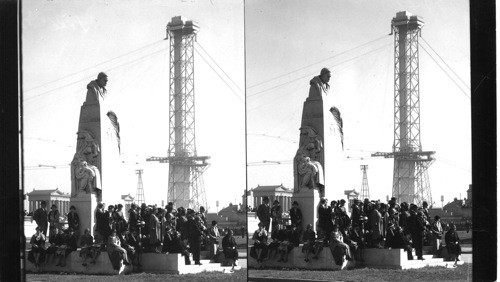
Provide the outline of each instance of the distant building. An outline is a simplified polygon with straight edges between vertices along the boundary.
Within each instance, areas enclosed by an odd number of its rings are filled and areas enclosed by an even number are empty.
[[[469,188],[467,191],[467,198],[465,202],[465,205],[469,207],[472,207],[472,183],[471,185],[470,183]]]
[[[123,214],[126,219],[128,220],[128,211],[130,210],[132,202],[133,204],[134,202],[134,197],[130,195],[130,193],[126,195],[121,195],[121,199],[123,203],[121,204],[124,206],[123,210]]]
[[[217,213],[207,213],[206,217],[208,225],[211,226],[211,222],[214,220],[218,222],[219,228],[224,229],[232,229],[236,234],[240,234],[240,228],[246,226],[246,211],[242,210],[239,205],[234,205],[230,204],[229,206],[222,209]]]
[[[287,188],[280,184],[281,185],[261,186],[259,185],[255,188],[251,189],[251,194],[250,198],[253,200],[248,199],[248,202],[253,202],[253,206],[256,207],[263,203],[262,202],[263,197],[267,196],[269,198],[271,206],[275,199],[279,201],[282,208],[283,212],[288,212],[291,207],[291,201],[293,194],[293,190]]]
[[[346,195],[347,199],[347,204],[348,208],[347,209],[350,214],[352,203],[353,205],[354,199],[359,199],[359,192],[358,192],[354,189],[352,190],[344,190],[344,194]]]
[[[47,203],[47,209],[50,211],[51,206],[54,204],[57,206],[59,211],[61,215],[67,214],[69,212],[70,202],[70,195],[61,191],[60,192],[57,187],[56,189],[42,190],[34,190],[27,194],[29,203],[27,209],[28,212],[32,212],[41,207],[41,202],[44,201]]]

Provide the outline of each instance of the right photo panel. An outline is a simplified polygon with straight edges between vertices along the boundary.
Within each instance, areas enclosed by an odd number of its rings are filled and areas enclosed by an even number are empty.
[[[291,281],[299,279],[365,281],[408,280],[435,281],[472,279],[472,231],[471,114],[469,4],[467,0],[422,1],[301,1],[245,0],[246,97],[247,145],[248,281],[262,281],[273,278]]]

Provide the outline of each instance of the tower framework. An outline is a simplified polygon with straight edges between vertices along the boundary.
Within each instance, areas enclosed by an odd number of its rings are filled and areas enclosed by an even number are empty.
[[[361,189],[360,197],[362,200],[366,199],[370,199],[369,189],[368,182],[367,173],[368,165],[361,165],[360,168],[363,172],[363,175]]]
[[[147,160],[169,163],[169,177],[167,198],[169,202],[173,202],[176,207],[181,207],[197,209],[202,205],[206,206],[206,198],[202,174],[209,167],[208,156],[197,156],[195,136],[195,102],[194,79],[194,44],[199,27],[195,22],[187,20],[183,17],[178,16],[171,19],[167,26],[167,36],[170,40],[169,81],[169,142],[168,157],[152,157]]]
[[[432,204],[432,197],[428,174],[428,169],[434,160],[433,155],[435,151],[422,151],[420,129],[420,106],[419,83],[419,55],[418,40],[424,23],[420,18],[405,11],[397,13],[391,24],[394,40],[394,69],[394,141],[392,153],[376,153],[372,156],[394,157],[393,183],[392,196],[397,198],[399,202],[413,203],[420,205],[424,200]]]
[[[141,204],[145,203],[145,199],[143,185],[142,177],[143,171],[144,170],[140,169],[135,171],[138,176],[138,180],[136,197],[137,201],[136,203],[139,205],[143,205]]]

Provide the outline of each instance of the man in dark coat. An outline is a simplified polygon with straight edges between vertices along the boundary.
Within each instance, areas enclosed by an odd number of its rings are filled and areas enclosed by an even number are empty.
[[[195,216],[195,212],[193,210],[189,210],[187,218],[188,218],[187,225],[187,231],[188,239],[190,247],[190,250],[193,255],[193,259],[197,265],[201,265],[200,261],[201,241],[202,232],[203,232],[201,221],[198,217]]]
[[[352,207],[351,217],[352,225],[353,227],[357,227],[358,225],[360,228],[362,223],[361,220],[363,216],[360,204],[358,199],[354,199],[354,201]]]
[[[423,216],[423,212],[420,216],[417,212],[417,206],[412,204],[410,211],[411,216],[408,220],[408,224],[409,226],[413,244],[414,249],[415,247],[417,258],[420,260],[424,260],[423,255],[423,244],[425,225]]]
[[[269,204],[269,199],[266,195],[263,199],[263,203],[260,205],[259,206],[257,210],[257,215],[260,221],[263,225],[267,232],[269,230],[271,216],[271,212]]]
[[[403,228],[403,231],[405,235],[409,234],[409,230],[410,230],[408,223],[410,216],[408,204],[409,203],[403,202],[400,206],[399,225],[400,226]]]
[[[75,206],[71,206],[70,209],[70,211],[67,216],[68,223],[68,227],[71,229],[78,235],[79,225],[79,217],[77,213],[76,212],[76,208]]]
[[[331,232],[333,225],[332,221],[331,220],[331,207],[327,206],[327,199],[323,198],[320,200],[320,204],[318,207],[318,227],[322,229],[325,233],[330,234],[326,232]]]
[[[299,233],[302,231],[302,214],[301,210],[297,201],[294,201],[292,205],[292,207],[289,212],[291,223],[292,226],[295,225]]]
[[[44,235],[47,235],[48,223],[48,215],[46,207],[46,203],[47,202],[43,201],[41,203],[41,207],[34,212],[32,218],[32,219],[36,221],[38,227]]]
[[[128,211],[129,213],[129,228],[130,232],[136,231],[138,227],[139,219],[139,215],[137,211],[137,207],[136,204],[132,203],[131,206],[130,210]]]

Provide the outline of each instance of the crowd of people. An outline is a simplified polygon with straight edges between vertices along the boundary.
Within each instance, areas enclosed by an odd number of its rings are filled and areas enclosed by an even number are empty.
[[[83,226],[84,230],[83,234],[78,234],[80,222],[75,206],[71,206],[67,216],[68,222],[68,228],[64,229],[59,220],[59,214],[55,205],[51,206],[51,211],[47,213],[46,203],[42,202],[41,207],[33,213],[33,219],[37,224],[36,232],[32,237],[30,243],[32,247],[27,258],[39,269],[42,262],[47,263],[57,259],[57,266],[65,266],[66,257],[80,247],[80,256],[82,260],[82,265],[86,267],[89,259],[91,264],[95,263],[97,258],[102,251],[107,251],[114,269],[118,269],[121,260],[126,265],[133,265],[136,270],[141,271],[142,253],[179,253],[183,255],[187,265],[191,264],[190,253],[196,265],[201,265],[200,251],[208,249],[210,258],[217,259],[222,252],[226,261],[230,263],[233,271],[238,259],[237,244],[232,231],[223,232],[219,229],[216,221],[212,221],[209,227],[206,219],[204,207],[200,207],[199,212],[181,207],[174,209],[173,203],[168,203],[164,208],[143,204],[139,206],[132,204],[127,217],[121,204],[107,206],[103,203],[98,203],[94,214],[95,222],[94,226]],[[90,228],[94,228],[94,236],[91,235]],[[47,236],[47,227],[50,231]]]
[[[298,202],[294,201],[289,212],[290,225],[285,226],[282,217],[283,212],[279,203],[276,199],[271,206],[268,198],[264,197],[263,202],[256,210],[259,221],[259,229],[255,231],[252,239],[254,243],[250,253],[258,262],[276,257],[279,253],[279,261],[286,262],[289,251],[303,243],[302,250],[306,262],[310,262],[310,255],[315,260],[324,247],[329,247],[336,264],[342,264],[342,259],[363,261],[363,249],[370,248],[397,248],[406,250],[409,260],[414,260],[412,252],[414,248],[418,260],[424,260],[423,253],[423,245],[431,246],[435,255],[440,255],[443,247],[443,238],[449,255],[455,262],[460,260],[461,250],[459,238],[454,224],[443,224],[438,215],[431,219],[428,210],[428,204],[424,201],[421,206],[404,202],[399,205],[394,197],[387,203],[366,199],[362,201],[355,199],[351,207],[351,216],[346,212],[346,200],[332,201],[328,204],[327,198],[321,198],[317,211],[318,219],[316,223],[316,233],[311,224],[307,225],[303,231],[302,214]]]

